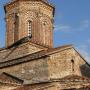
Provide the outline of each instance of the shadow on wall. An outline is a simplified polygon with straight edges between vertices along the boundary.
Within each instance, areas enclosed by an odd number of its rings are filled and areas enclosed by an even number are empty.
[[[80,66],[81,74],[86,77],[90,78],[90,66],[86,64]]]

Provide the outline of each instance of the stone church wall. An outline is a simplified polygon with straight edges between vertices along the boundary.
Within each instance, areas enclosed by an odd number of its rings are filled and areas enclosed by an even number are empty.
[[[71,52],[73,51],[69,50],[63,50],[65,51],[55,53],[51,55],[50,60],[48,62],[49,66],[50,76],[52,79],[55,78],[61,78],[66,76],[72,74],[72,66],[71,62],[72,58],[72,53]]]
[[[47,81],[49,79],[55,79],[65,77],[65,76],[74,74],[78,75],[89,76],[90,78],[90,76],[89,72],[90,68],[86,63],[78,54],[74,49],[67,49],[69,50],[65,50],[55,53],[52,54],[48,57],[43,58],[27,62],[28,63],[24,63],[10,67],[4,68],[5,69],[0,69],[0,73],[5,72],[20,78],[25,80],[26,78],[26,82],[27,84],[29,80],[30,83],[35,82],[46,80]],[[71,61],[73,60],[74,62]]]
[[[90,78],[90,72],[89,74],[90,66],[88,66],[86,62],[85,62],[83,58],[81,58],[79,54],[73,49],[67,49],[69,50],[65,50],[57,53],[52,54],[49,60],[48,61],[49,68],[50,78],[52,78],[52,79],[65,77],[65,76],[74,74],[79,75],[89,76]],[[72,61],[73,59],[73,63]]]
[[[81,70],[80,71],[81,75],[87,77],[89,77],[90,79],[90,66],[87,61],[87,60],[84,59],[83,56],[82,56],[77,52],[75,52],[75,57],[76,55],[75,59],[76,63],[75,61],[75,71]]]
[[[14,59],[25,56],[26,55],[34,53],[39,51],[42,50],[41,48],[37,47],[32,44],[32,46],[30,43],[27,43],[23,44],[19,46],[9,49],[7,49],[0,51],[0,62],[3,62],[9,60]]]
[[[31,62],[24,63],[10,67],[4,68],[5,69],[0,69],[0,73],[5,72],[10,74],[23,80],[25,80],[25,83],[29,83],[30,84],[31,83],[43,81],[47,81],[49,77],[48,69],[47,58],[42,58],[42,59],[30,61]]]

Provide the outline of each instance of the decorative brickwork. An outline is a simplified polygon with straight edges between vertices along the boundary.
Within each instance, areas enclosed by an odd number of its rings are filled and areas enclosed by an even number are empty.
[[[46,0],[12,0],[11,2],[5,5],[6,23],[7,30],[6,31],[6,48],[4,49],[0,49],[0,90],[90,90],[90,66],[85,60],[75,49],[72,45],[68,45],[62,46],[55,48],[53,48],[53,27],[54,7]]]
[[[36,43],[42,45],[49,47],[53,47],[53,33],[52,35],[53,31],[53,23],[52,21],[54,16],[53,15],[54,11],[54,7],[51,6],[46,4],[43,2],[37,1],[37,0],[33,2],[34,1],[28,1],[30,0],[24,1],[24,0],[22,1],[18,1],[14,2],[11,4],[9,4],[5,6],[6,16],[7,31],[6,32],[6,45],[7,47],[11,45],[17,41],[27,36],[28,36],[28,22],[29,20],[32,21],[32,36],[31,40]]]

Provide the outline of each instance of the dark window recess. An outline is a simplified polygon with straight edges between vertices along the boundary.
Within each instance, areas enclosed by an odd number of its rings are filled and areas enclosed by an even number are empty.
[[[19,15],[18,17],[16,13],[15,15],[15,19],[14,26],[14,42],[16,42],[19,38]]]
[[[72,58],[71,62],[74,63],[74,60]]]
[[[73,59],[71,60],[72,66],[72,71],[74,71],[74,60]]]

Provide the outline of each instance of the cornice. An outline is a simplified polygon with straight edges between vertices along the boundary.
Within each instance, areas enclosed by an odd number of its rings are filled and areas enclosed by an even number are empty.
[[[6,12],[6,8],[7,6],[19,1],[29,1],[27,0],[11,0],[11,1],[5,4],[4,7],[5,12]],[[55,12],[55,6],[54,5],[50,3],[45,1],[46,0],[32,0],[35,1],[40,1],[49,6],[52,7]]]

